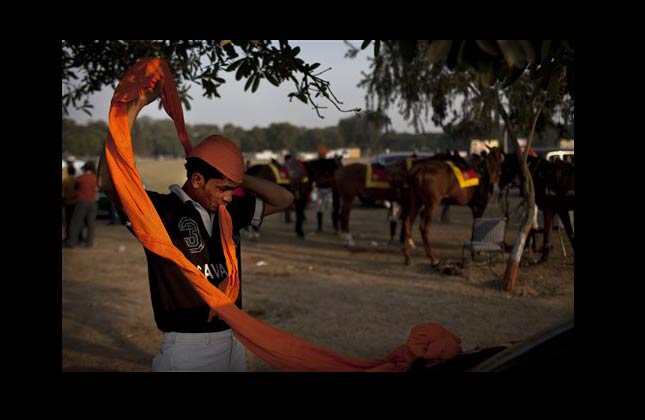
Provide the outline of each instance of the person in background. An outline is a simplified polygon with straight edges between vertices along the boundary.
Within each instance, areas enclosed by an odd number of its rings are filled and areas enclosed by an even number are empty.
[[[94,234],[97,211],[97,193],[98,195],[96,169],[93,161],[89,161],[82,167],[83,173],[76,178],[74,183],[75,187],[77,202],[71,219],[69,236],[65,242],[65,246],[70,248],[76,246],[78,241],[79,235],[85,226],[87,230],[84,242],[86,247],[92,247],[94,243]]]
[[[62,182],[62,202],[65,219],[65,234],[64,241],[67,241],[69,237],[70,228],[72,216],[76,205],[77,200],[75,186],[75,180],[76,170],[72,162],[68,162],[66,169],[67,175]],[[80,231],[78,241],[82,241],[82,231]]]
[[[316,185],[316,196],[317,226],[316,232],[322,232],[323,216],[325,210],[329,212],[331,210],[333,194],[331,183],[323,183],[323,181],[319,181]],[[328,149],[324,146],[319,146],[317,151],[318,155],[318,159],[326,159],[327,157]]]

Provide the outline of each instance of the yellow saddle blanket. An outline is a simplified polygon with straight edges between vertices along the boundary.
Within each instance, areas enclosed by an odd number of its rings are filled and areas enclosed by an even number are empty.
[[[474,170],[468,169],[462,170],[456,166],[453,162],[449,161],[444,161],[449,165],[453,171],[458,181],[461,188],[465,188],[479,185],[479,179],[477,175]]]
[[[380,166],[381,165],[368,164],[366,170],[366,188],[373,188],[388,189],[390,188],[390,184],[388,180],[387,171],[384,167]]]
[[[388,180],[388,174],[387,169],[382,166],[378,164],[368,164],[366,170],[366,188],[372,188],[387,189],[391,188],[390,182]],[[416,158],[410,157],[405,160],[406,165],[406,169],[410,170],[409,169]]]
[[[286,184],[286,185],[290,184],[290,180],[288,172],[287,172],[286,168],[282,167],[277,167],[273,164],[272,163],[268,163],[269,168],[271,169],[275,177],[276,181],[276,183],[282,185]]]

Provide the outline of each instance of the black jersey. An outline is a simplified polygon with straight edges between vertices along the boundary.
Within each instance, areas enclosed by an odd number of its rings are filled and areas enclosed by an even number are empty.
[[[225,322],[215,317],[208,323],[209,307],[198,294],[175,263],[157,255],[144,248],[147,260],[151,297],[154,315],[157,326],[162,332],[211,332],[222,331],[230,328]],[[216,287],[227,277],[226,260],[222,249],[217,214],[212,223],[212,234],[209,235],[202,216],[191,201],[184,202],[173,192],[165,195],[150,191],[146,191],[157,211],[173,243],[206,277],[208,281]],[[257,226],[261,223],[264,207],[264,203],[253,195],[247,194],[241,197],[234,195],[227,208],[231,216],[233,227],[232,237],[236,245],[236,253],[240,283],[240,289],[235,305],[242,309],[242,287],[240,241],[240,229],[252,223]]]

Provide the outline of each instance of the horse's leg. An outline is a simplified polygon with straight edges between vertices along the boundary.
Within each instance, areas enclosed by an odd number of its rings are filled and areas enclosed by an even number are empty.
[[[473,218],[473,219],[477,218],[481,218],[486,209],[486,205],[483,205],[479,204],[477,205],[471,205],[470,207],[472,212]]]
[[[542,252],[542,256],[539,262],[543,263],[547,262],[549,255],[551,247],[550,238],[553,226],[555,212],[553,208],[543,208],[544,221],[543,240]]]
[[[401,226],[399,238],[399,243],[402,245],[405,239],[405,232],[404,221],[402,211],[403,208],[401,204],[398,205],[401,205],[400,210],[401,208],[399,220],[401,220]],[[400,198],[403,199],[403,198],[404,197]]]
[[[342,197],[342,204],[340,218],[341,230],[341,234],[344,238],[345,242],[345,245],[350,246],[356,245],[349,232],[349,218],[351,210],[351,206],[354,198],[354,196],[344,195]]]
[[[409,196],[406,201],[406,205],[403,205],[402,210],[402,219],[403,223],[404,239],[402,245],[402,251],[404,255],[404,261],[405,265],[410,265],[411,263],[409,252],[411,235],[411,229],[415,219],[420,209],[420,206],[412,196]]]
[[[388,213],[390,232],[390,238],[388,243],[390,244],[394,243],[394,239],[396,231],[397,223],[395,211],[394,212],[395,206],[394,201],[392,201],[390,206],[388,209]]]
[[[437,207],[434,203],[439,201],[434,200],[432,201],[426,201],[425,203],[424,212],[422,212],[422,216],[420,221],[419,228],[423,242],[426,255],[431,261],[432,266],[434,267],[439,264],[439,260],[433,255],[432,250],[429,244],[428,236],[429,226],[431,223]],[[448,206],[446,203],[444,206]]]
[[[527,237],[527,242],[525,246],[525,249],[530,248],[533,253],[538,253],[537,244],[538,241],[537,238],[538,229],[532,227],[529,232],[528,236]]]
[[[564,225],[565,230],[570,241],[572,248],[574,248],[574,233],[569,214],[569,210],[561,208],[558,211],[558,215],[562,221]]]
[[[445,224],[447,224],[451,223],[449,209],[450,211],[450,204],[446,203],[445,202],[442,206],[441,218],[441,222]]]
[[[306,200],[301,197],[295,201],[295,207],[296,219],[295,230],[298,237],[303,238],[305,237],[303,230],[304,212],[306,204]]]
[[[405,239],[405,230],[402,222],[400,231],[399,240],[400,244],[404,244],[403,243]],[[410,247],[411,248],[415,250],[416,246],[413,240],[410,235],[407,241]],[[422,212],[425,210],[421,207],[420,214],[424,213]],[[413,219],[411,226],[411,230],[412,229],[414,221]]]

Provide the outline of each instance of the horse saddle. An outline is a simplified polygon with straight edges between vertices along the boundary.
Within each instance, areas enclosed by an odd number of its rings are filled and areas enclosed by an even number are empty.
[[[386,168],[379,164],[371,164],[367,165],[366,180],[366,188],[371,188],[388,189],[391,187],[390,183],[388,179],[388,172]]]
[[[465,188],[479,185],[479,178],[477,174],[473,169],[467,168],[459,168],[452,162],[448,160],[444,162],[453,170],[453,171],[459,183],[460,188]]]
[[[290,185],[291,181],[288,170],[283,166],[277,165],[273,162],[268,164],[268,166],[272,171],[276,180],[276,183],[280,185]]]

